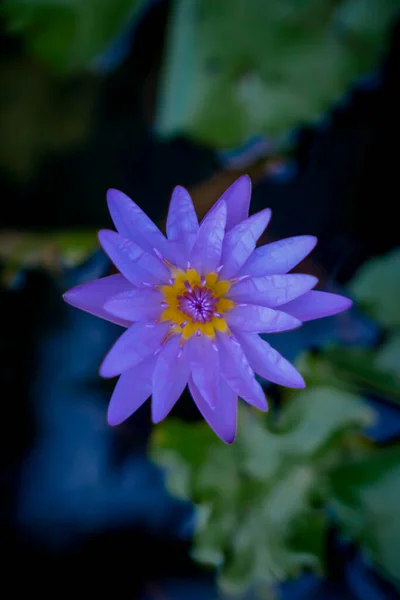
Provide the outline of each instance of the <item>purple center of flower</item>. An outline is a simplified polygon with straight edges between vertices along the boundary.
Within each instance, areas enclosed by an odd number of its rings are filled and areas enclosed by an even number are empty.
[[[178,308],[194,322],[205,323],[212,320],[214,316],[219,316],[215,311],[218,299],[213,296],[212,292],[208,288],[196,286],[192,289],[189,283],[185,281],[185,285],[187,290],[183,295],[178,296]]]

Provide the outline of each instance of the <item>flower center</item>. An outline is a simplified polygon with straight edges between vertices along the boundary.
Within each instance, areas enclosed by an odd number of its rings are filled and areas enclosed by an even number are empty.
[[[162,303],[165,308],[161,316],[161,321],[169,321],[171,325],[171,332],[182,335],[183,339],[187,339],[195,334],[199,335],[203,333],[211,338],[215,338],[215,331],[227,331],[228,327],[224,317],[224,313],[234,307],[234,303],[225,296],[231,285],[230,281],[218,281],[218,273],[210,273],[205,276],[200,276],[195,269],[175,270],[170,284],[160,288],[166,301]]]
[[[218,298],[214,297],[211,290],[205,287],[200,287],[196,284],[193,289],[186,280],[185,285],[187,291],[182,295],[177,297],[178,301],[178,308],[194,322],[205,323],[211,321],[214,315],[220,317],[219,313],[215,313],[218,300]]]

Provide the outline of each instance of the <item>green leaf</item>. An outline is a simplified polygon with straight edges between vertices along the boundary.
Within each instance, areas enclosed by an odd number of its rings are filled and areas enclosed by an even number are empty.
[[[2,278],[6,283],[22,268],[31,267],[41,267],[49,271],[57,272],[61,266],[75,266],[81,262],[93,252],[97,245],[96,233],[92,231],[75,231],[59,231],[36,234],[25,232],[4,231],[0,233],[0,259],[3,265]]]
[[[322,387],[296,392],[277,422],[243,406],[239,410],[238,437],[232,446],[222,444],[205,423],[187,424],[171,419],[158,426],[152,438],[151,453],[154,459],[166,468],[168,488],[191,500],[199,510],[192,555],[199,561],[219,568],[221,587],[229,593],[238,593],[246,588],[256,586],[267,587],[276,582],[299,573],[306,567],[321,571],[327,517],[320,507],[326,496],[326,480],[331,468],[341,463],[348,438],[358,432],[359,427],[371,422],[372,414],[359,397],[348,392]]]
[[[236,516],[234,511],[228,506],[213,507],[206,504],[202,506],[202,512],[199,507],[200,516],[198,521],[199,525],[196,537],[196,543],[192,553],[194,559],[203,564],[219,567],[224,563],[224,551],[226,542],[236,525]]]
[[[163,137],[183,133],[214,147],[232,147],[242,143],[252,136],[262,134],[278,140],[295,126],[316,119],[343,93],[354,78],[375,68],[389,24],[398,9],[398,0],[343,0],[339,3],[326,0],[226,0],[173,0],[155,130]]]
[[[379,43],[381,32],[385,30],[393,17],[394,11],[400,5],[392,0],[380,0],[378,3],[370,0],[351,0],[353,1],[340,2],[336,14],[336,18],[338,23],[342,28],[348,40],[357,40],[357,43],[363,45],[367,52],[372,51],[375,46]]]
[[[164,456],[165,450],[173,450],[180,455],[185,462],[197,469],[202,464],[204,459],[203,455],[204,449],[212,447],[218,443],[218,442],[210,428],[204,426],[203,422],[191,424],[187,427],[182,427],[182,423],[178,420],[170,419],[160,426],[156,428],[152,439],[154,451],[161,457]]]
[[[120,33],[134,15],[140,4],[140,0],[35,0],[28,2],[24,0],[4,0],[0,13],[4,15],[8,32],[23,36],[29,51],[59,71],[71,71],[88,67],[96,56],[107,49],[114,37]]]
[[[400,513],[399,509],[400,487],[400,446],[379,451],[374,455],[368,456],[360,460],[350,461],[338,468],[332,475],[330,479],[337,517],[344,531],[362,544],[386,575],[392,578],[400,590]]]
[[[386,327],[400,326],[400,247],[383,256],[376,257],[365,263],[360,269],[350,284],[350,290],[352,294],[370,313],[374,317]]]
[[[374,394],[391,401],[400,403],[400,386],[399,369],[400,353],[399,342],[395,336],[384,345],[376,350],[365,348],[343,348],[333,347],[325,349],[320,355],[304,354],[299,360],[300,369],[309,384],[318,385],[326,383],[340,389],[347,389],[352,392]]]
[[[376,353],[376,366],[393,378],[395,382],[397,382],[400,394],[400,332],[391,334]]]
[[[323,386],[307,388],[303,391],[295,394],[286,410],[282,415],[281,421],[284,426],[290,424],[289,429],[283,429],[280,438],[281,447],[289,454],[309,456],[319,452],[328,444],[336,434],[354,426],[365,426],[371,424],[373,417],[373,413],[360,397],[341,390]]]

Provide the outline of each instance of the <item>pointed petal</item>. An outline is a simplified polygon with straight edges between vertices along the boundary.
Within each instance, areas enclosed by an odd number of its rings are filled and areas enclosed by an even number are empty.
[[[163,234],[148,216],[144,213],[140,207],[125,194],[115,189],[110,189],[107,193],[107,202],[112,219],[118,232],[124,237],[132,241],[143,249],[150,253],[156,248],[165,256],[173,261],[168,242]]]
[[[120,424],[135,412],[146,400],[151,395],[152,387],[152,377],[156,361],[156,357],[151,355],[139,364],[121,375],[115,387],[109,404],[107,417],[108,423],[112,426]]]
[[[289,274],[287,275],[274,275],[270,276],[253,278],[240,282],[232,287],[229,291],[229,297],[236,302],[249,303],[273,308],[290,301],[306,293],[317,284],[318,280],[316,277],[304,274]]]
[[[218,402],[220,393],[220,377],[218,353],[215,349],[210,339],[205,334],[198,337],[194,334],[187,343],[189,359],[192,379],[201,395],[209,404],[211,408],[215,408]]]
[[[157,423],[164,419],[171,410],[180,397],[186,386],[190,374],[189,365],[186,354],[186,347],[181,354],[180,336],[174,336],[165,346],[158,356],[156,366],[153,375],[152,417],[153,422]]]
[[[353,304],[352,300],[343,296],[331,293],[319,291],[310,291],[302,296],[282,306],[281,309],[290,315],[299,319],[303,322],[333,315],[344,311],[350,308]]]
[[[267,380],[283,386],[295,388],[304,388],[305,384],[304,379],[294,366],[281,355],[257,334],[241,333],[237,333],[236,336],[239,341],[252,369],[258,374]]]
[[[83,284],[77,286],[67,291],[63,296],[64,300],[69,304],[82,310],[89,313],[122,326],[127,327],[131,324],[129,320],[111,315],[104,309],[104,305],[111,296],[132,289],[132,285],[126,278],[119,274],[116,274]]]
[[[233,391],[245,400],[250,404],[263,411],[267,411],[268,407],[265,395],[252,370],[239,342],[235,339],[224,334],[217,333],[217,345],[219,350],[221,374]]]
[[[191,253],[190,261],[195,269],[203,274],[215,271],[220,263],[221,254],[226,222],[226,204],[222,201],[218,207],[208,213],[201,223],[196,240]]]
[[[240,270],[240,275],[247,274],[254,277],[287,273],[307,256],[313,249],[317,242],[317,237],[304,235],[284,239],[261,246],[257,248]]]
[[[226,314],[226,320],[229,325],[239,331],[258,333],[270,333],[290,330],[301,326],[301,321],[283,312],[265,307],[248,304],[250,305],[240,306],[233,309]]]
[[[200,412],[209,425],[215,432],[225,443],[230,444],[234,441],[236,433],[238,400],[237,396],[226,383],[221,378],[220,383],[220,401],[214,409],[211,409],[209,405],[202,396],[194,383],[192,377],[189,380],[189,390]]]
[[[101,230],[98,235],[100,243],[106,253],[117,268],[130,282],[141,287],[143,282],[150,283],[159,283],[168,281],[169,276],[169,271],[158,258],[147,253],[139,246],[115,232],[110,230]]]
[[[199,228],[197,216],[193,204],[192,200],[188,192],[182,186],[177,186],[173,191],[167,218],[166,228],[168,239],[174,242],[178,242],[188,257],[195,242]]]
[[[145,289],[132,289],[116,295],[109,299],[104,305],[104,309],[112,315],[134,322],[134,321],[143,322],[156,321],[160,316],[163,310],[161,303],[163,300],[163,295],[159,292],[155,290]]]
[[[168,257],[169,262],[173,264],[174,266],[183,270],[187,270],[187,265],[190,255],[190,251],[187,251],[180,241],[168,241],[169,247],[169,259]]]
[[[220,277],[224,279],[229,279],[236,275],[255,249],[257,241],[264,231],[267,226],[272,214],[270,209],[264,209],[238,224],[225,235],[222,251],[221,262],[224,266],[221,272]]]
[[[105,357],[99,371],[100,375],[106,378],[110,378],[120,374],[130,369],[139,363],[158,348],[164,336],[168,329],[168,325],[164,324],[159,324],[153,327],[149,327],[146,323],[135,323],[128,328],[118,339]]]
[[[227,214],[226,231],[231,230],[236,225],[248,217],[251,195],[251,181],[249,175],[243,175],[236,180],[222,195],[216,204],[222,200],[227,204]]]

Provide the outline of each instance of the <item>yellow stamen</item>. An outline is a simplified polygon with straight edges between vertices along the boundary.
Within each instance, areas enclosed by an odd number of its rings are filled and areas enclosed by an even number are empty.
[[[228,331],[228,326],[226,322],[223,318],[214,318],[213,320],[213,324],[215,330],[225,333]]]
[[[217,312],[221,313],[222,314],[226,311],[230,310],[235,306],[233,301],[227,298],[221,297],[218,301],[216,306],[217,308]]]
[[[171,333],[181,335],[183,342],[187,340],[198,331],[214,340],[216,331],[227,332],[228,328],[227,324],[223,316],[225,312],[230,310],[235,306],[234,302],[225,296],[232,284],[228,281],[219,281],[217,273],[213,272],[206,275],[203,279],[206,285],[202,285],[202,279],[195,269],[192,268],[185,271],[176,268],[172,273],[173,284],[162,286],[160,290],[164,296],[164,300],[168,305],[163,312],[159,320],[163,322],[168,321],[177,325],[171,329]],[[183,295],[187,292],[187,283],[193,290],[196,286],[209,290],[216,301],[216,308],[215,312],[221,316],[213,316],[208,322],[202,323],[194,320],[180,309],[180,304],[179,297]]]

